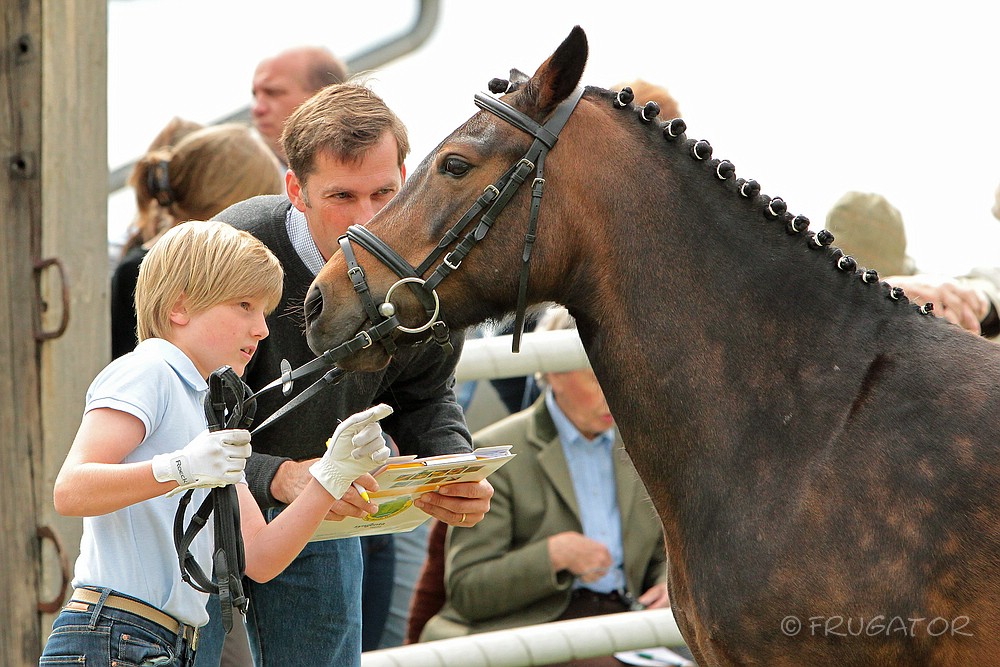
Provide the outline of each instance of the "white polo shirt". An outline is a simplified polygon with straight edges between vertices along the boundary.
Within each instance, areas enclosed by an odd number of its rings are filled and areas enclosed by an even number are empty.
[[[182,493],[170,497],[160,496],[105,515],[85,518],[80,554],[75,567],[74,587],[85,586],[107,587],[144,601],[188,625],[201,626],[209,622],[206,607],[208,596],[182,581],[173,539],[173,521]],[[156,454],[173,452],[183,447],[208,427],[203,405],[208,386],[191,361],[179,348],[162,339],[148,339],[139,344],[134,351],[113,361],[95,378],[87,394],[85,412],[98,408],[110,408],[136,416],[145,425],[146,437],[122,463],[148,461]],[[211,519],[191,544],[191,552],[204,571],[210,575],[214,536],[213,523]],[[187,511],[188,520],[208,493],[208,489],[196,489]]]

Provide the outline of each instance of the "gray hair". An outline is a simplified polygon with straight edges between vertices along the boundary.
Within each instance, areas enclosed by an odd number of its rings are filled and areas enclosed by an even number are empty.
[[[542,313],[534,330],[536,332],[556,331],[561,330],[573,330],[577,329],[577,324],[575,318],[571,315],[566,307],[557,304],[553,304]],[[543,372],[539,371],[534,374],[534,379],[540,389],[544,389],[549,385]]]
[[[577,325],[575,319],[563,305],[553,305],[544,311],[536,326],[535,331],[544,331],[567,330],[576,329]]]

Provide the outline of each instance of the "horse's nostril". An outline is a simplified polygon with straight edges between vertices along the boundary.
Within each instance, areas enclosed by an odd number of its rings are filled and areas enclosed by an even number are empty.
[[[307,324],[311,324],[321,313],[323,309],[323,297],[321,291],[318,286],[313,286],[309,291],[305,300],[304,305],[305,319]]]

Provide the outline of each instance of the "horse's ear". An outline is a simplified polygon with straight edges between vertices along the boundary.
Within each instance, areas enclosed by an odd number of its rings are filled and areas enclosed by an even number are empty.
[[[527,74],[516,68],[511,68],[510,70],[509,79],[510,83],[520,86],[528,82],[529,78]]]
[[[579,26],[575,26],[567,37],[556,50],[536,71],[529,84],[534,93],[535,104],[540,116],[546,116],[575,89],[579,83],[583,73],[588,55],[588,45],[585,33]]]

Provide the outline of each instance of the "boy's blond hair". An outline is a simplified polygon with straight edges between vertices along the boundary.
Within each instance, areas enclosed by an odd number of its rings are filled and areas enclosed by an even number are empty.
[[[154,337],[166,338],[171,329],[170,312],[182,295],[186,298],[189,312],[197,313],[222,303],[242,298],[264,298],[268,314],[279,304],[283,285],[283,271],[278,260],[266,246],[252,235],[222,222],[189,221],[170,229],[151,249],[141,263],[136,287],[135,300],[139,341]]]

